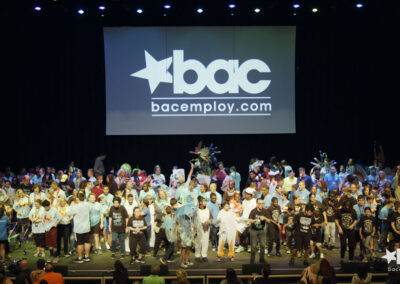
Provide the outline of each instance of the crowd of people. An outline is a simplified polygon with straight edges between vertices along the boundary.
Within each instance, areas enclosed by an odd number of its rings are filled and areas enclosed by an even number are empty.
[[[340,240],[340,257],[343,261],[347,251],[349,260],[357,258],[371,260],[377,251],[400,247],[400,187],[398,182],[400,167],[391,172],[384,171],[378,163],[366,168],[367,176],[357,175],[353,160],[337,168],[326,159],[321,165],[315,165],[308,174],[303,166],[296,171],[285,161],[278,162],[274,156],[267,164],[254,159],[249,166],[248,178],[242,181],[235,167],[226,168],[221,161],[208,180],[196,174],[194,163],[187,175],[175,169],[167,181],[159,166],[155,166],[152,175],[143,170],[121,168],[116,172],[106,174],[103,162],[105,155],[99,155],[93,168],[84,173],[72,164],[65,170],[38,167],[15,174],[8,167],[0,176],[0,261],[5,261],[11,254],[9,240],[15,235],[20,247],[33,238],[36,248],[34,257],[45,258],[48,263],[57,263],[60,257],[68,258],[75,254],[75,263],[91,262],[91,256],[111,249],[113,259],[129,258],[130,264],[143,263],[150,254],[164,264],[176,261],[174,256],[179,255],[181,268],[186,268],[195,264],[190,256],[193,247],[195,262],[208,262],[210,250],[217,253],[217,261],[234,261],[236,253],[248,251],[250,263],[255,263],[259,253],[259,263],[264,263],[267,257],[289,255],[289,265],[293,265],[296,257],[303,255],[304,265],[309,266],[309,258],[324,258],[327,252],[335,249],[336,239]],[[160,247],[164,243],[165,255],[159,255]]]

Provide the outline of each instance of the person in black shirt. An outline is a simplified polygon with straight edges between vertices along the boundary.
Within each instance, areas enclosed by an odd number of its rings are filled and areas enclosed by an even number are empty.
[[[324,215],[318,207],[316,209],[314,205],[313,205],[315,210],[314,211],[314,223],[312,227],[311,228],[311,234],[312,232],[311,239],[311,253],[310,258],[314,258],[315,256],[315,245],[318,250],[320,258],[324,258],[324,255],[322,249],[322,230],[321,228],[326,225],[326,220]]]
[[[351,195],[351,189],[347,187],[344,187],[342,190],[343,194],[340,199],[339,204],[341,208],[343,208],[346,201],[349,201],[350,203],[352,209],[354,205],[357,204],[357,200]]]
[[[314,223],[313,213],[315,208],[311,205],[309,203],[306,207],[305,212],[302,212],[295,216],[294,221],[296,231],[295,234],[295,248],[292,252],[292,255],[288,266],[294,266],[294,258],[298,251],[304,250],[304,260],[303,264],[307,266],[309,265],[308,260],[308,256],[310,244],[311,232],[311,227]]]
[[[362,254],[363,255],[367,256],[368,259],[371,259],[371,255],[373,255],[373,239],[372,239],[375,234],[375,219],[372,215],[371,209],[367,206],[364,210],[365,214],[361,217],[360,222],[359,234],[361,242],[361,246]]]
[[[146,238],[144,232],[147,228],[147,224],[142,215],[139,207],[134,207],[134,216],[128,219],[127,229],[129,232],[129,243],[131,258],[130,264],[134,264],[135,261],[140,263],[144,263],[144,256],[146,252]],[[140,247],[139,256],[136,260],[137,253],[136,251],[138,243]]]
[[[295,208],[293,207],[289,207],[288,210],[287,214],[283,217],[283,222],[284,224],[282,230],[282,234],[284,235],[286,234],[288,250],[287,253],[290,253],[291,250],[295,248],[293,247],[294,235],[294,224],[295,212]]]
[[[395,247],[396,251],[399,247],[400,249],[400,204],[397,203],[395,207],[395,210],[392,215],[391,218],[390,223],[391,221],[391,227],[393,230],[393,241],[395,245]]]
[[[336,210],[340,209],[339,208],[339,203],[337,200],[335,191],[330,191],[329,193],[329,197],[323,200],[323,203],[324,211],[326,215],[327,219],[327,223],[325,227],[324,234],[324,241],[325,247],[326,247],[330,250],[334,248],[335,242],[336,229],[335,218]]]
[[[354,255],[355,241],[355,226],[357,223],[357,215],[355,211],[352,207],[350,199],[344,202],[343,208],[337,211],[335,222],[339,232],[341,248],[341,261],[343,261],[347,245],[348,243],[349,259],[350,261],[353,260]]]
[[[263,199],[258,197],[256,208],[251,211],[249,215],[249,223],[251,224],[250,229],[250,235],[251,251],[250,264],[254,264],[256,252],[257,242],[261,243],[260,244],[260,264],[265,262],[264,258],[265,252],[266,234],[264,230],[265,225],[267,220],[267,210],[263,206]]]
[[[282,256],[280,252],[280,225],[279,221],[281,212],[280,206],[278,204],[278,200],[275,196],[271,199],[271,203],[272,205],[267,209],[268,237],[268,256],[271,256],[273,247],[273,243],[275,242],[276,250],[276,256]]]

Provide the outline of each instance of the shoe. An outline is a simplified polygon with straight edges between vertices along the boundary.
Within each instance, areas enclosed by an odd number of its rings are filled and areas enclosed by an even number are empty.
[[[45,258],[45,253],[42,253],[38,255],[40,256],[38,257]]]
[[[45,261],[48,263],[52,263],[52,257],[48,259]]]
[[[169,263],[172,263],[177,261],[175,259],[171,259],[166,261]]]
[[[90,257],[86,256],[83,258],[84,262],[90,262],[91,261]]]
[[[181,263],[180,267],[183,268],[188,268],[188,267],[185,263]]]
[[[250,245],[247,249],[247,252],[250,253],[251,253],[251,249]]]
[[[98,249],[98,254],[101,255],[103,253],[101,249]]]
[[[279,251],[278,253],[277,251],[276,256],[281,257],[282,257],[281,253]]]
[[[289,250],[287,250],[286,253],[289,254],[292,252]]]
[[[309,266],[309,262],[306,260],[304,260],[303,263],[304,266],[308,267]]]
[[[240,246],[238,246],[238,248],[234,251],[237,253],[243,252],[244,251],[244,247]]]
[[[236,260],[234,258],[230,258],[230,261],[234,262]]]
[[[112,259],[115,259],[116,257],[117,256],[113,253],[111,256]]]
[[[289,262],[289,266],[294,266],[294,263],[295,261],[293,257],[291,257]]]
[[[52,262],[53,264],[57,264],[59,262],[59,258],[57,257],[55,257]]]
[[[166,260],[165,260],[162,258],[160,258],[160,262],[164,265],[166,264]]]
[[[122,255],[121,253],[120,258],[122,261],[125,257],[125,255],[123,254]]]
[[[204,258],[202,258],[203,263],[204,262],[208,262],[208,260],[205,256]]]
[[[213,246],[212,251],[215,252],[216,250],[215,246],[214,248]]]
[[[84,262],[82,258],[76,258],[74,261],[74,263],[79,263],[80,264]]]
[[[64,257],[67,258],[71,257],[71,255],[67,253],[68,254],[64,254]]]
[[[186,262],[186,265],[191,266],[192,266],[195,264],[189,260],[189,261]]]
[[[36,257],[40,257],[40,253],[36,253],[32,256]]]
[[[135,259],[131,259],[130,261],[130,265],[136,264],[135,263]]]
[[[139,263],[144,264],[145,262],[144,258],[140,259],[138,259]]]
[[[270,253],[269,251],[267,254],[268,257],[271,257],[272,255],[271,251]]]
[[[202,262],[202,259],[200,257],[196,257],[195,260],[197,262]]]
[[[324,258],[324,253],[320,253],[320,257],[321,259]]]
[[[311,259],[315,258],[315,254],[313,253],[309,256]]]
[[[217,257],[217,262],[221,262],[222,260],[222,258]]]

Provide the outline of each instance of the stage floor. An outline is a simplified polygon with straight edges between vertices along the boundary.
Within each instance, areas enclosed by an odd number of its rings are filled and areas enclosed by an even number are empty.
[[[198,262],[194,261],[194,253],[191,253],[191,259],[195,264],[187,269],[188,275],[221,275],[225,274],[226,268],[234,268],[240,274],[242,273],[241,269],[243,264],[249,264],[250,254],[246,252],[236,253],[235,261],[231,261],[227,259],[218,263],[216,256],[216,252],[209,251],[208,258],[208,262]],[[81,264],[74,263],[75,255],[68,258],[60,257],[57,265],[68,265],[69,275],[83,276],[84,275],[94,275],[99,276],[104,275],[108,275],[113,271],[113,267],[115,260],[111,258],[111,252],[107,251],[100,255],[91,254],[91,261]],[[286,246],[281,248],[282,257],[273,256],[269,257],[265,256],[266,261],[271,265],[272,274],[298,274],[304,269],[303,258],[296,258],[294,267],[289,267],[289,254],[286,253]],[[24,255],[22,248],[15,249],[12,253],[12,259],[16,259],[27,258],[31,268],[34,268],[37,258],[34,257],[35,249],[34,244],[31,242],[24,246],[28,255]],[[325,249],[324,253],[326,259],[330,260],[336,270],[340,271],[339,243],[338,242],[336,248],[330,251]],[[126,256],[122,261],[132,275],[139,275],[140,264],[129,265],[130,258]],[[180,255],[175,254],[176,262],[168,263],[170,275],[175,275],[175,271],[179,268],[180,262],[179,263]],[[159,259],[165,252],[162,248],[158,254],[158,258],[154,258],[150,255],[145,258],[146,264],[160,264]],[[317,261],[313,259],[309,259],[310,264]],[[259,258],[259,254],[256,255],[256,262]],[[46,251],[46,257],[50,254]],[[358,248],[355,254],[358,255]],[[116,257],[119,258],[119,252]],[[384,254],[378,254],[379,257]]]

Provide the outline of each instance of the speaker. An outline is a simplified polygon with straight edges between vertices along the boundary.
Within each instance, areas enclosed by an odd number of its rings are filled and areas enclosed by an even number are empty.
[[[140,268],[140,276],[147,276],[151,274],[151,266],[153,265],[141,265]],[[159,265],[160,267],[160,276],[168,276],[169,272],[168,269],[168,265]]]
[[[373,271],[376,272],[388,272],[388,267],[387,260],[381,259],[376,258],[373,262]]]
[[[341,265],[341,269],[342,273],[355,273],[360,269],[364,270],[365,271],[370,272],[370,264],[365,262],[342,262]]]
[[[68,272],[68,266],[62,265],[54,265],[54,272],[59,273],[60,273],[64,276],[67,276]]]
[[[242,267],[242,274],[245,275],[250,275],[254,273],[261,274],[261,270],[265,267],[267,267],[270,271],[270,264],[265,263],[263,264],[243,264]]]

